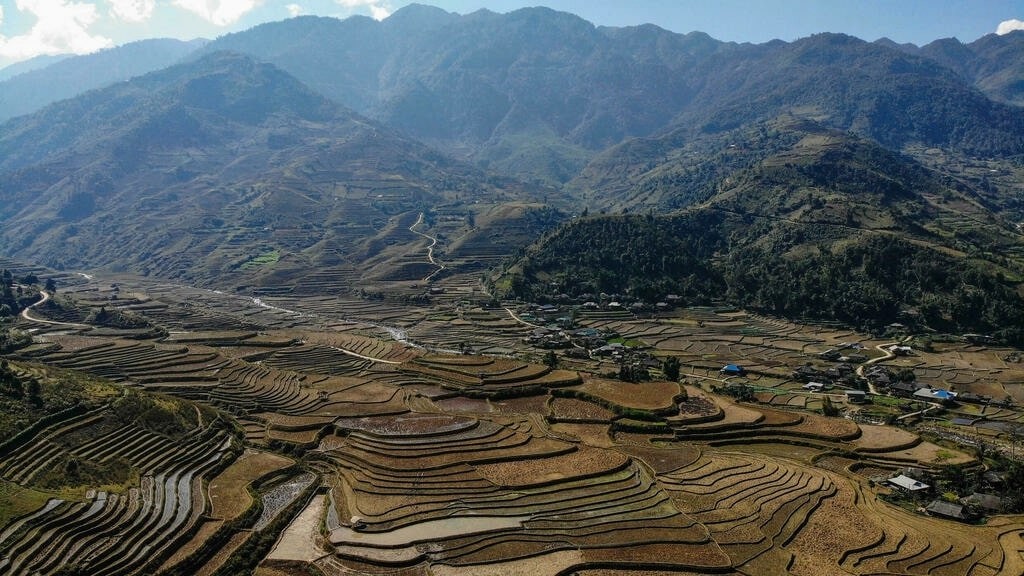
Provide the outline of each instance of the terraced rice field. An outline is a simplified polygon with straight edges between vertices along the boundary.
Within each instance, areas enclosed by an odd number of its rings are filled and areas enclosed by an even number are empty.
[[[530,329],[500,308],[487,308],[477,278],[452,274],[436,281],[445,290],[414,304],[325,295],[333,282],[353,284],[356,272],[327,267],[301,286],[268,287],[251,297],[121,278],[118,300],[170,332],[165,338],[133,338],[83,328],[71,334],[43,330],[25,359],[103,376],[123,386],[198,403],[190,431],[178,438],[133,422],[113,425],[102,407],[41,426],[18,450],[0,460],[0,489],[36,498],[0,528],[0,574],[52,574],[62,565],[87,564],[90,574],[211,574],[228,563],[248,561],[255,542],[275,539],[257,573],[272,576],[320,572],[327,575],[572,574],[599,576],[646,574],[853,574],[986,575],[1023,573],[1024,526],[1017,517],[993,516],[980,525],[955,523],[889,504],[869,478],[911,466],[934,470],[949,464],[975,465],[969,452],[923,439],[912,430],[826,417],[788,375],[822,351],[849,342],[876,343],[851,332],[804,326],[740,312],[689,309],[669,319],[635,319],[627,312],[580,312],[581,325],[611,329],[681,359],[683,382],[630,383],[599,377],[611,364],[579,359],[580,372],[532,363],[521,339]],[[1000,354],[963,346],[892,363],[913,366],[920,378],[980,390],[1010,390],[1019,374]],[[42,483],[70,460],[134,469],[121,485],[48,492]],[[767,402],[739,402],[711,391],[729,382],[717,369],[734,361],[748,368],[746,383]],[[424,242],[403,232],[398,218],[387,238],[404,239],[409,275],[393,282],[409,295]],[[69,287],[68,293],[92,303],[109,302],[110,286],[94,282]],[[1022,417],[1016,409],[986,406],[976,411],[1002,423]]]
[[[118,574],[135,572],[176,549],[209,509],[203,479],[223,461],[232,441],[219,420],[197,428],[177,440],[139,428],[128,427],[105,432],[110,415],[104,410],[54,424],[45,429],[16,457],[3,462],[3,476],[10,481],[30,487],[44,469],[74,458],[76,462],[101,464],[114,460],[126,462],[141,475],[138,484],[118,493],[91,489],[83,499],[52,498],[40,509],[9,524],[0,536],[0,574],[47,574],[64,565],[89,565],[93,574]]]

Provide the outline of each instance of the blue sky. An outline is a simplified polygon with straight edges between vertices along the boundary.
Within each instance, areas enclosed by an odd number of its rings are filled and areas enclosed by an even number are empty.
[[[776,38],[789,41],[817,32],[844,32],[870,41],[882,37],[920,45],[939,38],[956,37],[965,42],[993,32],[1024,27],[1024,0],[546,0],[420,0],[450,11],[466,14],[484,7],[499,13],[537,4],[574,13],[599,25],[622,26],[651,23],[676,32],[703,31],[720,40],[761,43]],[[0,0],[0,67],[41,54],[86,53],[140,39],[157,37],[212,38],[268,21],[284,19],[297,14],[313,14],[343,18],[357,13],[381,19],[410,2],[403,0]]]

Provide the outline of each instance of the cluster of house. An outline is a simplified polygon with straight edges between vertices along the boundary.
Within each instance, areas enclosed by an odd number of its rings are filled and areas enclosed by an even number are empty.
[[[524,342],[538,348],[553,349],[579,348],[589,351],[603,350],[608,352],[619,349],[622,345],[608,344],[608,340],[618,335],[613,332],[597,330],[592,328],[569,329],[556,326],[536,327],[524,338]]]
[[[959,521],[975,521],[987,514],[994,514],[1002,512],[1004,507],[1004,500],[993,493],[975,492],[954,502],[938,498],[930,499],[924,509],[929,515]],[[926,482],[931,482],[931,474],[927,471],[916,468],[906,468],[895,475],[880,480],[882,484],[897,492],[923,500],[933,495],[933,486]],[[984,483],[992,488],[996,488],[1002,484],[1004,480],[1001,474],[989,471],[983,477]]]
[[[577,306],[584,310],[628,311],[637,314],[668,311],[685,303],[680,295],[669,294],[659,301],[655,302],[637,300],[627,295],[602,293],[598,294],[585,293],[575,297],[562,293],[549,295],[550,300],[566,306]],[[554,304],[546,304],[545,306],[558,307]]]
[[[844,354],[841,348],[833,348],[819,354],[819,357],[826,360],[835,362],[857,364],[867,361],[867,356],[860,352],[863,348],[858,344],[854,344],[847,347],[857,351]]]
[[[793,379],[801,382],[814,383],[831,386],[834,382],[840,382],[849,385],[855,385],[857,377],[855,368],[850,362],[842,362],[824,369],[815,367],[811,365],[805,365],[797,367],[792,374]]]
[[[880,390],[887,392],[893,396],[930,402],[938,402],[948,404],[956,402],[963,402],[977,404],[983,404],[996,403],[991,396],[977,394],[969,392],[958,392],[934,387],[930,384],[915,380],[906,381],[894,378],[892,374],[886,367],[875,365],[864,371],[864,377]]]
[[[619,335],[613,331],[590,328],[569,329],[556,326],[536,327],[523,341],[537,348],[548,349],[564,349],[564,356],[585,359],[609,359],[621,365],[627,365],[638,370],[660,369],[661,362],[644,349],[627,346],[620,342],[608,342]]]

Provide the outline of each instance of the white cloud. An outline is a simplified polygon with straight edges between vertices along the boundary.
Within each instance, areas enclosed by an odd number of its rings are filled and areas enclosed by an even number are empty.
[[[304,14],[304,10],[300,5],[296,4],[287,4],[286,8],[291,18],[292,17],[296,17]]]
[[[350,9],[360,8],[364,7],[368,9],[372,17],[376,20],[382,20],[391,15],[391,9],[387,3],[382,0],[334,0],[343,7]]]
[[[99,17],[96,5],[92,3],[67,0],[16,0],[16,7],[19,11],[29,13],[37,19],[30,30],[23,34],[11,37],[0,36],[0,57],[16,61],[44,54],[57,54],[64,53],[87,54],[113,45],[112,40],[103,36],[91,34],[88,29]]]
[[[152,15],[156,4],[155,0],[107,0],[111,7],[111,14],[115,17],[123,21],[131,23],[139,23],[148,20]]]
[[[175,5],[196,14],[217,26],[226,26],[232,24],[257,6],[258,0],[173,0]]]
[[[1016,30],[1024,30],[1024,21],[1017,19],[1011,19],[999,23],[996,30],[996,34],[1000,35],[1004,35]]]

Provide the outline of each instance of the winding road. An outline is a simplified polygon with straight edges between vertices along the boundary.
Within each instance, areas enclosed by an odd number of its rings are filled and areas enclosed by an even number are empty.
[[[522,319],[514,313],[512,309],[505,307],[504,309],[510,316],[514,320],[529,327],[538,328],[543,327],[536,324],[533,324]]]
[[[59,326],[67,326],[77,328],[92,328],[90,325],[77,323],[72,323],[49,320],[31,316],[30,314],[30,310],[38,306],[43,304],[49,300],[51,296],[47,291],[41,289],[40,293],[42,296],[41,300],[27,307],[22,311],[21,316],[26,320],[37,323]]]
[[[880,351],[883,352],[883,356],[870,359],[857,367],[856,373],[859,377],[863,378],[864,371],[866,366],[890,360],[897,356],[890,348],[906,341],[907,339],[900,341],[880,344],[875,347]],[[896,418],[896,422],[916,416],[923,416],[933,410],[941,409],[942,405],[937,402],[927,402],[928,406],[921,410],[902,415]],[[876,395],[880,394],[871,380],[868,381],[869,394]]]
[[[427,248],[428,261],[439,268],[421,280],[427,282],[436,275],[446,269],[445,265],[435,260],[434,255],[434,248],[437,244],[437,238],[414,230],[419,225],[423,223],[424,213],[420,212],[415,223],[408,228],[409,231],[431,241]]]
[[[864,378],[864,371],[867,366],[895,358],[895,353],[888,348],[901,342],[891,342],[877,345],[876,348],[883,353],[883,356],[870,359],[857,367],[856,371],[857,377]],[[872,381],[868,380],[868,392],[873,395],[878,395],[879,393]]]

